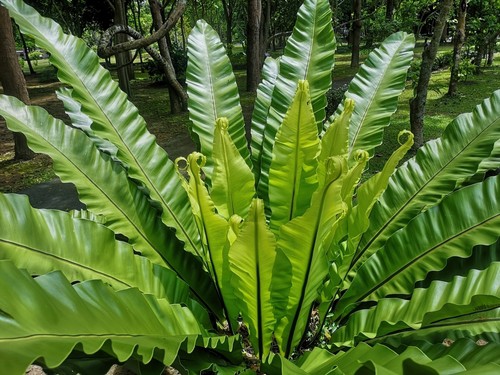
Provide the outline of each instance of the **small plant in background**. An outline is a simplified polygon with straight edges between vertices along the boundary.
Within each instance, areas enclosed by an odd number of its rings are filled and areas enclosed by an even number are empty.
[[[185,77],[187,61],[187,56],[186,51],[176,44],[174,42],[173,47],[169,49],[171,55],[173,67],[174,67],[177,76],[181,81],[185,81]],[[166,77],[162,65],[154,60],[148,59],[145,63],[145,68],[148,72],[149,78],[155,82],[166,82]]]
[[[334,88],[329,89],[326,94],[327,103],[326,110],[326,117],[330,117],[334,114],[338,107],[341,103],[344,97],[345,93],[348,89],[348,84],[342,84],[341,86]]]
[[[333,115],[326,120],[326,93],[330,89],[335,46],[329,3],[325,0],[305,0],[281,59],[266,59],[252,117],[251,144],[248,148],[238,91],[229,59],[214,29],[199,20],[189,36],[186,77],[192,133],[199,151],[172,162],[147,130],[143,119],[82,40],[64,34],[59,26],[19,0],[0,0],[23,31],[49,52],[65,88],[57,92],[73,125],[69,127],[40,108],[28,106],[9,96],[0,96],[0,112],[11,130],[25,134],[32,149],[49,155],[61,180],[73,182],[89,211],[74,213],[32,209],[26,197],[0,193],[0,368],[8,374],[22,374],[33,361],[62,373],[100,373],[114,361],[125,363],[137,373],[159,373],[169,364],[183,373],[351,374],[358,373],[462,373],[469,370],[491,372],[498,370],[500,302],[499,290],[500,176],[486,177],[486,173],[499,167],[500,91],[451,123],[441,138],[428,143],[412,159],[397,167],[414,140],[407,130],[398,135],[400,144],[379,173],[359,182],[395,111],[413,53],[414,37],[405,33],[393,34],[368,56]]]

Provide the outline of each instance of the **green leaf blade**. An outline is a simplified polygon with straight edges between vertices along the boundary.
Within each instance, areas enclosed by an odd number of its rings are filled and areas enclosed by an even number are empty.
[[[93,121],[92,129],[96,135],[111,142],[117,149],[117,157],[128,167],[127,171],[130,177],[143,183],[153,201],[158,202],[161,208],[162,221],[168,226],[176,229],[175,235],[185,243],[186,248],[193,251],[199,244],[195,226],[187,204],[187,196],[183,193],[178,181],[175,177],[175,169],[167,154],[155,141],[155,137],[148,132],[144,119],[140,116],[136,107],[127,100],[126,94],[120,90],[117,83],[113,81],[109,72],[102,67],[96,54],[86,46],[84,41],[73,36],[64,34],[62,28],[50,19],[41,17],[33,8],[18,0],[7,0],[2,2],[21,29],[23,33],[32,36],[40,47],[51,53],[50,61],[58,70],[58,78],[73,88],[73,98],[82,104],[81,111]]]
[[[239,94],[231,64],[223,46],[216,32],[204,21],[198,21],[191,33],[188,40],[188,63],[186,75],[189,99],[189,111],[192,124],[192,131],[196,133],[200,143],[201,151],[207,158],[207,164],[204,171],[211,180],[213,166],[212,159],[214,130],[217,119],[224,117],[228,119],[228,131],[237,149],[250,167],[250,155],[245,135],[245,129],[243,116],[239,100]]]
[[[374,50],[367,58],[357,74],[350,83],[345,97],[354,100],[355,105],[351,120],[351,125],[349,129],[349,154],[351,158],[356,150],[364,150],[372,153],[373,149],[382,143],[383,131],[389,124],[390,118],[397,108],[398,98],[405,86],[406,74],[413,56],[413,48],[415,41],[413,36],[403,32],[399,32],[392,35],[385,40],[380,47]],[[337,110],[335,116],[339,116],[343,109],[342,103]]]
[[[357,257],[359,259],[372,253],[383,245],[389,236],[404,225],[423,209],[435,204],[469,177],[475,174],[482,160],[488,157],[500,136],[500,89],[476,107],[472,114],[462,114],[449,124],[441,139],[429,142],[417,152],[416,156],[400,167],[392,177],[386,190],[378,203],[374,206],[370,219],[370,227],[360,241]]]
[[[269,198],[272,211],[271,218],[271,228],[276,231],[282,226],[294,218],[303,214],[310,205],[310,198],[318,186],[316,170],[318,165],[317,158],[320,142],[312,108],[310,104],[309,86],[307,81],[300,81],[294,100],[277,134],[273,152],[274,156],[270,167]]]
[[[429,271],[443,269],[449,257],[456,256],[464,258],[469,256],[474,245],[494,243],[498,237],[498,225],[500,225],[500,201],[500,177],[492,177],[481,183],[464,188],[448,196],[438,205],[420,214],[403,229],[392,236],[385,246],[370,257],[358,271],[349,289],[339,302],[337,314],[352,303],[365,300],[376,300],[390,294],[410,293],[416,281],[424,279]],[[410,240],[415,233],[426,233],[417,242]]]

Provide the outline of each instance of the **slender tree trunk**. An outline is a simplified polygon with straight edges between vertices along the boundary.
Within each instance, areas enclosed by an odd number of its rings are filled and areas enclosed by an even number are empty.
[[[129,51],[119,53],[115,55],[116,63],[118,67],[117,71],[120,89],[125,92],[130,99],[131,93],[129,71],[128,67],[126,65],[129,61]],[[126,25],[126,12],[125,5],[123,0],[115,0],[115,14],[114,25]],[[123,34],[117,34],[116,39],[117,43],[127,42],[127,36]]]
[[[223,7],[225,19],[226,21],[226,47],[228,55],[232,54],[233,41],[232,37],[233,25],[233,5],[232,0],[222,0]]]
[[[483,38],[478,38],[478,40],[475,49],[475,55],[473,60],[473,64],[476,66],[476,73],[480,73],[481,64],[484,56],[485,55],[486,47],[487,42],[485,37],[481,37]]]
[[[499,34],[497,33],[496,33],[490,37],[488,45],[487,62],[487,66],[491,66],[493,64],[495,49],[496,44],[496,40]]]
[[[166,62],[163,67],[167,81],[170,100],[170,107],[171,113],[178,113],[187,108],[187,95],[181,85],[177,80],[175,70],[173,66],[167,42],[166,36],[159,39],[158,44],[160,53]],[[159,4],[157,0],[149,0],[149,2],[153,19],[153,25],[156,30],[160,29],[163,23],[161,4]]]
[[[36,74],[35,70],[33,68],[30,57],[29,58],[29,53],[25,39],[23,34],[22,34],[20,29],[18,25],[16,23],[17,28],[21,41],[23,45],[23,49],[28,67],[31,75]]]
[[[461,52],[465,39],[466,14],[467,10],[467,0],[461,0],[459,6],[457,20],[457,24],[456,31],[454,37],[454,48],[452,60],[451,72],[448,93],[449,97],[455,95],[457,91],[457,87],[459,79],[459,67],[461,59]]]
[[[260,64],[261,60],[260,51],[260,35],[261,15],[262,9],[261,0],[248,0],[248,12],[247,35],[247,91],[254,92],[256,91],[260,78]]]
[[[352,47],[351,62],[350,67],[359,67],[360,57],[361,28],[362,28],[361,14],[362,6],[362,0],[353,0],[353,9],[352,7],[353,12],[352,33]]]
[[[423,144],[423,134],[425,107],[428,89],[428,85],[430,80],[433,63],[437,54],[440,39],[448,17],[453,0],[441,0],[439,7],[439,13],[435,23],[434,32],[429,46],[425,48],[422,54],[422,60],[418,83],[415,89],[414,96],[410,101],[410,116],[411,130],[414,135],[414,148],[420,148]]]
[[[270,35],[271,13],[271,0],[266,0],[265,5],[265,9],[264,7],[265,12],[263,12],[261,24],[260,46],[260,58],[261,56],[260,66],[262,66],[265,58],[268,47],[268,42]]]
[[[25,79],[20,66],[16,52],[13,30],[11,21],[8,12],[5,8],[0,7],[0,80],[2,83],[4,94],[14,96],[26,104],[30,104],[30,102]],[[26,138],[21,133],[14,133],[14,137],[15,159],[22,159],[26,160],[34,157],[34,153],[28,148]]]
[[[385,17],[386,21],[391,22],[393,21],[394,14],[395,8],[395,1],[397,0],[387,0],[386,3],[386,12]]]

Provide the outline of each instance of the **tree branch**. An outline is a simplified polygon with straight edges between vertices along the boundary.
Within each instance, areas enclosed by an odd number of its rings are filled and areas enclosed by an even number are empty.
[[[164,37],[171,30],[185,10],[186,6],[186,0],[179,0],[170,14],[168,18],[159,29],[148,37],[144,37],[139,33],[128,26],[122,25],[115,25],[107,29],[103,34],[99,42],[97,52],[100,57],[103,58],[109,57],[118,53],[135,49],[145,48],[147,51],[147,47]],[[133,37],[134,40],[113,45],[111,42],[113,37],[119,33],[125,33]]]

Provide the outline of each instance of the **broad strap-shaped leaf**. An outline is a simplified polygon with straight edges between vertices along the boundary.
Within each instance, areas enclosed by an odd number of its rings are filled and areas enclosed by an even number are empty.
[[[357,302],[368,300],[377,300],[388,295],[411,293],[415,282],[424,279],[428,272],[443,269],[450,257],[469,257],[474,246],[480,244],[491,244],[497,241],[500,222],[500,175],[488,179],[483,182],[463,188],[448,196],[438,205],[420,214],[405,227],[396,233],[386,242],[385,246],[374,254],[360,267],[349,288],[336,305],[336,317],[352,309]]]
[[[385,164],[381,172],[376,174],[360,185],[356,191],[356,205],[348,217],[348,231],[347,250],[343,258],[341,268],[339,274],[343,279],[350,267],[350,264],[362,235],[366,232],[370,225],[369,217],[373,207],[387,187],[389,180],[397,166],[413,145],[413,135],[411,132],[402,130],[398,136],[398,140],[401,144],[399,148],[395,150]],[[403,143],[400,138],[404,136],[408,137]]]
[[[364,150],[372,154],[373,149],[382,143],[384,128],[390,124],[390,118],[397,108],[398,98],[405,87],[406,79],[406,74],[413,56],[413,48],[415,41],[413,35],[402,32],[398,32],[385,39],[381,46],[371,52],[358,72],[349,85],[345,98],[354,100],[355,106],[351,119],[351,125],[349,129],[349,156],[353,157],[355,150]],[[334,119],[342,113],[345,104],[340,104],[335,114]]]
[[[251,206],[248,217],[245,221],[236,240],[229,249],[229,258],[232,286],[239,296],[235,301],[236,306],[228,306],[232,315],[240,313],[250,332],[250,340],[257,355],[261,358],[265,358],[270,351],[275,320],[273,312],[273,305],[271,299],[271,284],[276,255],[276,238],[267,226],[264,211],[264,203],[258,199],[254,199]]]
[[[433,353],[418,346],[413,345],[406,347],[397,348],[397,351],[381,344],[377,344],[372,346],[362,343],[346,351],[341,351],[335,354],[334,358],[330,360],[336,368],[333,374],[375,373],[380,374],[456,374],[472,374],[489,373],[495,364],[487,354],[491,349],[486,346],[481,347],[474,344],[475,348],[462,346],[463,341],[458,341],[448,347],[441,343],[434,345],[440,349],[440,354]],[[478,359],[475,363],[467,360],[476,351],[486,354],[485,360]],[[479,369],[486,372],[473,372]]]
[[[80,39],[73,36],[64,34],[62,28],[50,19],[41,17],[34,9],[20,0],[6,0],[1,3],[8,9],[10,16],[14,18],[23,33],[34,38],[38,46],[51,53],[50,61],[58,69],[58,78],[73,89],[73,98],[81,103],[81,111],[93,121],[92,128],[95,135],[111,142],[117,149],[117,156],[127,167],[127,172],[130,177],[144,185],[152,200],[159,205],[162,220],[166,225],[175,229],[175,235],[184,242],[187,249],[193,252],[199,245],[196,228],[187,203],[188,199],[177,178],[174,166],[166,153],[155,141],[155,137],[148,132],[144,119],[140,116],[136,107],[127,100],[126,94],[121,91],[117,83],[113,81],[109,72],[100,65],[97,55]]]
[[[172,271],[150,262],[147,258],[135,255],[131,245],[114,239],[114,233],[105,227],[91,221],[75,219],[69,213],[55,210],[38,210],[31,208],[27,196],[11,194],[0,194],[0,205],[2,212],[0,219],[0,259],[9,259],[15,263],[17,267],[26,269],[32,274],[39,275],[60,269],[70,281],[83,281],[93,279],[99,279],[118,290],[135,287],[145,293],[151,294],[158,298],[165,298],[174,303],[186,302],[190,290]]]
[[[261,155],[262,145],[264,138],[264,133],[271,104],[272,96],[278,72],[279,64],[279,60],[268,57],[264,63],[261,74],[262,80],[257,89],[251,123],[251,154],[254,173],[257,181],[259,181],[261,169]]]
[[[201,254],[205,266],[213,278],[217,285],[221,285],[217,280],[218,273],[215,268],[221,263],[223,256],[222,252],[226,244],[229,229],[229,225],[226,219],[216,213],[214,204],[201,177],[201,170],[205,165],[206,160],[205,156],[197,152],[189,154],[188,159],[180,158],[176,159],[179,177],[190,199],[191,209],[196,222],[202,243]],[[181,172],[187,172],[189,180],[187,181]],[[185,163],[185,167],[181,168],[181,163]],[[214,261],[214,256],[221,261]]]
[[[418,288],[413,291],[410,299],[396,298],[385,298],[380,300],[375,307],[355,312],[343,326],[333,332],[331,343],[338,347],[355,345],[360,341],[394,333],[400,333],[404,331],[412,331],[436,322],[468,314],[500,307],[500,281],[497,276],[500,269],[500,263],[496,262],[483,271],[472,270],[464,277],[460,276],[454,278],[449,282],[435,281],[426,289]]]
[[[115,232],[126,236],[135,249],[155,263],[169,267],[176,272],[179,277],[187,282],[199,299],[216,311],[219,309],[217,296],[208,276],[197,259],[189,253],[183,251],[183,246],[174,235],[159,219],[157,210],[152,207],[146,195],[128,178],[122,166],[112,161],[111,157],[98,151],[91,140],[81,131],[65,126],[62,122],[51,117],[44,109],[37,107],[28,107],[14,97],[0,96],[0,114],[5,117],[10,130],[23,132],[28,139],[29,144],[35,151],[45,153],[53,159],[55,171],[63,181],[70,181],[76,184],[80,198],[94,213],[104,215],[106,225]],[[186,253],[179,258],[179,252]]]
[[[344,102],[344,107],[341,113],[337,116],[335,118],[332,123],[324,133],[321,140],[321,153],[319,159],[324,160],[331,156],[340,156],[348,154],[348,148],[350,121],[354,108],[355,104],[352,99],[347,98]]]
[[[3,371],[10,374],[24,374],[28,364],[41,357],[50,369],[59,366],[76,346],[88,355],[103,349],[117,358],[121,363],[134,355],[146,364],[153,356],[167,365],[171,364],[181,349],[191,352],[195,347],[197,338],[203,332],[195,318],[187,308],[167,302],[142,293],[134,288],[117,292],[100,281],[88,281],[72,286],[59,271],[33,279],[30,275],[15,268],[11,262],[0,260],[0,308],[2,315],[0,322],[0,364]]]
[[[331,10],[328,2],[323,0],[306,0],[300,8],[292,35],[288,38],[284,53],[279,62],[279,72],[272,95],[272,99],[267,122],[264,132],[264,137],[261,151],[253,151],[254,157],[260,158],[261,176],[258,182],[258,195],[268,204],[268,190],[269,170],[272,159],[275,136],[293,100],[299,80],[308,80],[310,88],[311,102],[319,132],[325,116],[326,99],[325,94],[331,86],[331,74],[334,63],[334,53],[336,44],[331,21]]]
[[[293,101],[276,136],[274,148],[274,154],[269,173],[269,198],[271,210],[271,229],[276,232],[285,224],[294,218],[303,214],[310,205],[310,198],[318,186],[317,177],[317,171],[318,163],[317,158],[320,142],[312,108],[310,103],[309,86],[307,81],[300,81]]]
[[[192,122],[191,130],[195,133],[199,140],[200,150],[207,158],[207,164],[204,169],[208,179],[211,180],[213,167],[212,158],[213,141],[216,119],[224,117],[228,119],[228,131],[237,149],[250,167],[250,155],[245,134],[245,128],[243,116],[240,104],[238,90],[230,61],[217,33],[204,20],[199,20],[191,32],[188,39],[188,63],[186,73],[186,80],[188,89],[190,118]]]
[[[328,254],[329,247],[323,243],[335,232],[338,223],[345,213],[346,206],[341,198],[342,180],[346,173],[346,164],[332,159],[327,172],[327,179],[313,196],[311,206],[304,215],[296,218],[281,227],[278,243],[278,248],[282,250],[290,261],[292,277],[286,312],[278,324],[275,331],[275,337],[281,352],[287,357],[295,348],[302,338],[308,324],[310,312],[313,302],[320,297],[320,290],[329,271]]]
[[[72,90],[67,87],[62,87],[57,90],[56,93],[57,98],[63,102],[65,111],[71,121],[71,126],[82,130],[94,143],[99,150],[111,156],[113,160],[122,164],[122,162],[116,157],[118,150],[112,143],[95,135],[92,129],[92,120],[81,111],[81,104],[72,97]]]
[[[490,155],[495,144],[500,137],[500,89],[488,99],[476,107],[472,114],[462,114],[450,123],[440,139],[431,141],[419,149],[415,157],[411,159],[397,170],[390,180],[387,188],[380,200],[374,207],[370,219],[370,227],[361,240],[355,260],[368,256],[382,246],[389,236],[403,226],[423,209],[436,204],[447,194],[452,191],[466,179],[475,174],[481,162]]]
[[[252,200],[255,195],[254,178],[253,174],[243,158],[239,153],[228,132],[228,121],[225,117],[216,121],[212,159],[214,166],[212,183],[211,196],[219,214],[228,219],[234,215],[241,217],[246,217]]]
[[[441,270],[428,273],[425,280],[419,281],[415,286],[419,288],[426,288],[431,282],[435,280],[450,281],[453,277],[466,275],[468,271],[472,269],[483,270],[490,266],[491,263],[500,261],[500,236],[497,242],[487,246],[483,245],[475,246],[472,251],[472,255],[467,258],[462,258],[454,257],[449,259],[445,267]]]
[[[405,330],[367,340],[365,342],[372,345],[376,343],[386,343],[391,346],[410,345],[417,341],[424,340],[435,343],[443,342],[443,337],[452,341],[467,338],[472,339],[476,341],[481,340],[487,342],[498,342],[500,336],[498,332],[498,327],[500,323],[500,308],[493,308],[489,310],[483,310],[476,313],[461,315],[457,314],[457,317],[434,322],[427,325],[416,330]]]
[[[159,264],[169,264],[161,256],[165,257],[163,248],[167,242],[168,229],[157,219],[157,212],[150,204],[147,197],[127,177],[125,170],[111,160],[109,156],[101,153],[95,148],[95,144],[80,131],[67,126],[60,120],[53,118],[44,108],[27,106],[16,98],[1,95],[0,100],[0,113],[5,119],[10,130],[24,133],[28,140],[30,147],[36,152],[45,153],[53,159],[55,171],[62,181],[76,184],[80,199],[86,204],[88,209],[97,214],[104,215],[105,224],[116,232],[127,236],[135,249]]]

